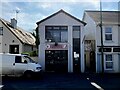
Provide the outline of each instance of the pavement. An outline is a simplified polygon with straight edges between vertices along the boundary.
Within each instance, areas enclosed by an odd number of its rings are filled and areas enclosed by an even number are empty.
[[[65,73],[67,74],[63,73],[44,73],[43,76],[43,78],[39,79],[34,78],[32,79],[25,79],[21,77],[3,77],[2,80],[2,86],[3,84],[2,90],[51,90],[49,89],[54,90],[61,90],[68,89],[70,90],[75,89],[73,90],[78,89],[83,90],[87,89],[92,90],[120,90],[120,74],[104,74],[88,73],[83,73],[85,74],[77,73]]]

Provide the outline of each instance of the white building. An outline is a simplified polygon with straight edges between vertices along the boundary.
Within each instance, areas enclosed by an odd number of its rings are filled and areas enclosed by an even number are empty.
[[[29,33],[18,27],[17,26],[17,22],[14,18],[10,20],[12,21],[10,22],[9,22],[1,18],[0,19],[0,53],[16,53],[29,52],[34,51],[36,49],[35,46],[35,39],[31,33]]]
[[[85,23],[73,16],[62,10],[61,10],[57,12],[38,22],[37,23],[39,31],[40,40],[39,51],[39,62],[42,66],[44,71],[67,72],[84,72],[84,45],[83,40],[84,36],[83,31],[85,30],[83,30],[86,23]]]
[[[103,45],[104,61],[103,59],[104,72],[108,72],[113,73],[120,72],[120,22],[117,20],[119,20],[118,16],[119,18],[120,12],[118,15],[118,11],[103,11],[101,12],[102,14],[102,27],[103,31],[102,35],[103,39]],[[85,36],[86,36],[85,40],[91,40],[95,41],[95,54],[96,52],[95,56],[96,56],[95,62],[96,66],[95,65],[96,72],[102,72],[102,67],[101,50],[101,37],[100,20],[100,11],[85,11],[84,14],[83,21],[87,23],[87,25],[85,27]]]

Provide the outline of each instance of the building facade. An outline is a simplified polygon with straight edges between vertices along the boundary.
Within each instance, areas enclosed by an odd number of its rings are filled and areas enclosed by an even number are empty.
[[[71,15],[66,12],[62,10],[61,10],[57,12],[38,22],[37,23],[39,31],[40,40],[39,51],[39,62],[42,66],[44,71],[62,72],[84,72],[84,50],[83,45],[84,47],[83,37],[84,39],[83,31],[85,23]]]
[[[36,50],[35,43],[35,39],[32,34],[25,31],[18,27],[17,26],[17,21],[15,19],[11,19],[11,22],[9,22],[1,18],[0,19],[0,53],[12,53],[16,54],[14,53],[18,54],[16,53],[30,52]]]
[[[118,11],[101,11],[103,12],[97,11],[85,11],[83,19],[87,24],[85,28],[85,35],[87,36],[86,39],[90,38],[90,40],[94,40],[95,42],[95,53],[96,51],[95,55],[96,59],[95,60],[96,67],[94,68],[96,68],[96,72],[102,72],[102,65],[104,69],[103,72],[108,73],[116,73],[120,72],[120,23],[118,22],[119,18],[119,14],[120,15]],[[101,51],[101,36],[103,37],[103,62],[102,64]],[[101,19],[100,18],[102,14],[102,32],[103,30],[102,36],[101,33],[101,27],[100,29],[101,22],[100,24]]]

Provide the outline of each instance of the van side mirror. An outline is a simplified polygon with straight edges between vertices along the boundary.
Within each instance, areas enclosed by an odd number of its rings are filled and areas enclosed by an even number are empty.
[[[24,63],[27,64],[27,60],[24,60]]]

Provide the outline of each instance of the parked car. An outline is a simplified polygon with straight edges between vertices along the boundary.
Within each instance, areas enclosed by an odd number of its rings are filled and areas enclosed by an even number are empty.
[[[0,64],[1,62],[0,67],[0,75],[9,75],[22,76],[22,75],[29,78],[32,77],[32,76],[37,74],[37,75],[41,73],[42,72],[42,68],[41,65],[32,60],[31,58],[26,55],[18,54],[7,54],[1,53],[0,56]]]

